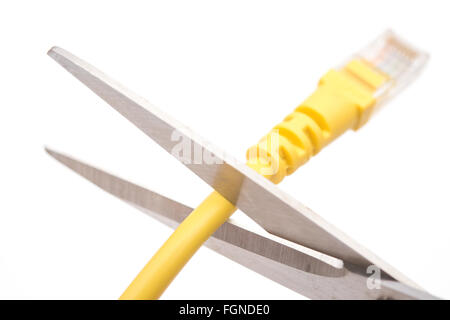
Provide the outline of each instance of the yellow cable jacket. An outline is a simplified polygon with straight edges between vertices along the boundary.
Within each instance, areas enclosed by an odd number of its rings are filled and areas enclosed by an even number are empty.
[[[234,206],[218,193],[214,191],[183,221],[132,282],[120,298],[122,300],[145,300],[158,299],[171,282],[193,255],[201,246],[236,210]]]
[[[217,192],[213,191],[178,227],[164,244],[144,267],[121,296],[119,300],[154,300],[159,298],[172,281],[194,254],[203,244],[237,209],[236,207]]]

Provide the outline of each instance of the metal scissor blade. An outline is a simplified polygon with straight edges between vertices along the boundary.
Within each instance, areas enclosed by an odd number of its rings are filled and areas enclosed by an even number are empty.
[[[250,269],[264,276],[307,297],[315,299],[378,299],[382,298],[401,299],[431,299],[435,297],[392,280],[383,280],[381,289],[369,290],[366,284],[367,276],[363,272],[352,270],[347,270],[334,259],[320,254],[314,257],[310,253],[302,252],[298,246],[285,244],[242,228],[231,222],[227,222],[204,244],[213,250]],[[107,192],[132,205],[156,219],[169,226],[174,228],[193,210],[189,207],[77,160],[52,150],[45,149],[51,156],[72,170]]]
[[[201,150],[202,154],[208,154],[214,159],[221,160],[210,164],[181,161],[186,166],[269,232],[288,240],[354,264],[366,267],[373,264],[379,267],[383,271],[400,281],[415,286],[415,284],[395,269],[358,244],[332,225],[303,205],[282,191],[273,184],[243,164],[231,157],[221,150],[202,139],[191,130],[158,109],[142,98],[132,93],[94,67],[61,48],[53,47],[48,54],[78,79],[167,151],[171,153],[180,142],[172,137],[175,132],[192,142],[194,150]]]
[[[157,219],[174,228],[188,216],[193,209],[178,202],[113,175],[68,156],[46,148],[47,153],[64,165],[105,191],[128,203],[141,209],[146,209],[148,213]],[[227,222],[214,233],[213,237],[227,243],[288,265],[294,268],[318,275],[333,277],[342,276],[344,272],[342,261],[317,253],[317,258],[265,237],[240,227],[231,222]]]

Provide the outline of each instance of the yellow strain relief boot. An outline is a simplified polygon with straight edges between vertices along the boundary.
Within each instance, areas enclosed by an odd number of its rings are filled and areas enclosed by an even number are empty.
[[[348,63],[340,70],[331,70],[323,76],[319,83],[317,90],[280,123],[273,128],[271,132],[258,143],[247,151],[247,165],[261,173],[274,183],[279,183],[285,176],[293,173],[297,168],[305,163],[311,156],[316,154],[325,146],[347,130],[351,128],[356,130],[364,124],[369,118],[376,101],[374,94],[377,90],[389,81],[389,76],[382,73],[366,62],[360,59],[354,59]]]

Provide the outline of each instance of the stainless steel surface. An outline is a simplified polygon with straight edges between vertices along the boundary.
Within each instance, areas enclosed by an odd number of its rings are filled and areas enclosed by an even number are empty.
[[[148,102],[129,91],[97,69],[66,51],[60,48],[52,48],[49,52],[50,56],[99,96],[156,142],[170,153],[178,142],[170,138],[175,130],[191,141],[195,149],[211,154],[217,159],[221,159],[220,163],[209,164],[183,163],[190,169],[269,232],[283,238],[307,247],[327,254],[364,268],[370,265],[376,265],[385,273],[402,282],[411,286],[417,286],[395,269],[358,244],[318,215],[282,191],[266,179],[198,136],[188,128],[176,121]]]
[[[206,246],[240,264],[264,276],[309,298],[318,299],[435,299],[431,295],[393,280],[383,280],[380,289],[368,289],[366,282],[368,275],[361,268],[353,267],[348,269],[343,266],[335,267],[329,264],[333,262],[329,257],[322,255],[314,257],[293,247],[242,228],[228,221],[206,242]],[[57,160],[102,189],[132,205],[165,224],[174,228],[193,210],[182,204],[84,163],[54,151],[47,149],[48,153]]]

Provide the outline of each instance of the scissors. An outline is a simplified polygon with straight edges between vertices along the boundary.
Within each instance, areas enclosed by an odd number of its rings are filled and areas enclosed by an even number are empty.
[[[54,46],[48,53],[53,59],[170,154],[177,142],[170,137],[176,132],[198,149],[213,155],[216,160],[211,164],[182,162],[185,166],[269,232],[252,231],[230,220],[224,224],[206,241],[205,245],[220,254],[306,297],[313,299],[437,299],[433,295],[425,291],[393,267],[362,246],[307,207],[249,168],[142,98],[133,93],[91,65],[63,49]],[[59,152],[46,148],[49,155],[103,190],[133,206],[166,225],[175,228],[186,218],[193,209],[178,202]]]

